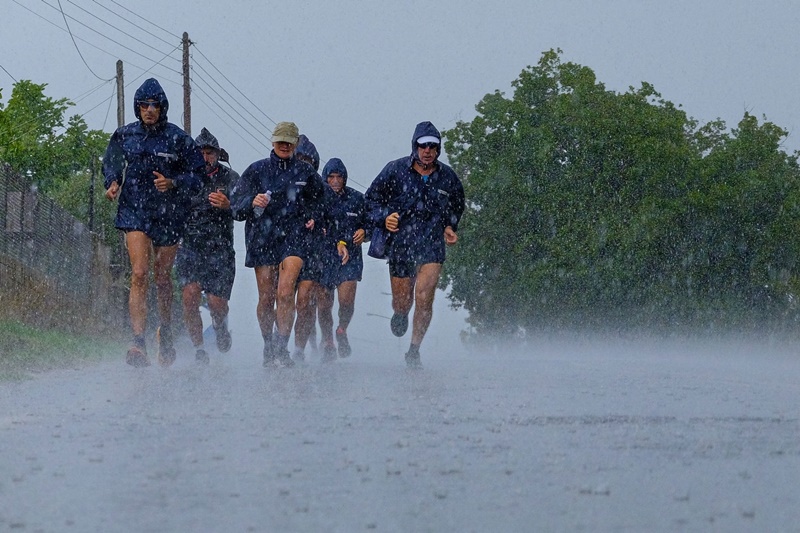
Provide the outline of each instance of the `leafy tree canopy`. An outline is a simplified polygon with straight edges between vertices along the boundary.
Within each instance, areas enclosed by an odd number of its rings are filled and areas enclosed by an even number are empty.
[[[66,120],[66,112],[73,104],[66,98],[54,99],[43,94],[47,84],[36,84],[28,80],[22,80],[14,84],[11,96],[5,106],[0,102],[0,160],[9,164],[18,172],[29,177],[42,191],[49,192],[59,185],[72,179],[78,174],[88,172],[93,158],[97,158],[102,154],[110,136],[99,130],[89,130],[83,118],[77,114]]]
[[[784,316],[798,289],[796,257],[800,251],[800,211],[797,160],[780,150],[786,131],[769,122],[760,123],[748,113],[730,134],[721,120],[700,126],[646,82],[621,94],[607,90],[588,67],[561,61],[559,49],[545,52],[536,66],[527,67],[514,82],[511,99],[499,92],[487,95],[476,105],[477,117],[444,132],[449,160],[464,182],[468,205],[460,229],[460,244],[450,249],[442,283],[450,286],[453,305],[464,306],[479,333],[506,333],[546,326],[577,325],[607,327],[658,325],[669,328],[700,325],[711,327],[757,318]]]

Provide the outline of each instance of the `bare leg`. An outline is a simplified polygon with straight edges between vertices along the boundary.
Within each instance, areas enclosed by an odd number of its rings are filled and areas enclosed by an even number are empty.
[[[394,312],[399,314],[406,315],[410,312],[413,302],[415,278],[410,277],[406,278],[390,277],[392,297],[392,307]]]
[[[202,292],[199,283],[193,282],[183,287],[182,295],[183,319],[194,347],[201,347],[203,344],[203,328],[202,319],[199,308],[201,302]]]
[[[296,310],[297,318],[295,326],[295,347],[300,353],[304,350],[309,337],[311,329],[315,326],[314,319],[315,309],[312,303],[313,293],[317,284],[310,280],[304,280],[297,283],[296,302]]]
[[[151,251],[151,240],[147,235],[139,231],[126,232],[125,239],[131,265],[131,286],[129,296],[129,309],[132,331],[134,336],[143,336],[145,331],[147,316],[147,293]]]
[[[273,328],[276,316],[275,310],[275,306],[278,278],[278,266],[257,266],[255,270],[258,292],[257,317],[262,336],[266,340],[271,340]]]
[[[357,281],[352,280],[343,282],[337,287],[338,297],[338,317],[339,321],[337,331],[347,332],[346,331],[353,316],[357,285]]]
[[[166,326],[171,325],[172,319],[173,287],[173,283],[171,273],[178,249],[178,244],[171,246],[159,247],[155,247],[154,260],[154,276],[156,285],[158,308],[161,324]]]
[[[207,294],[208,307],[212,318],[212,325],[217,326],[223,324],[229,313],[229,304],[228,300],[211,294]]]
[[[334,296],[333,291],[321,286],[317,300],[319,322],[321,333],[321,344],[324,345],[331,343],[333,338],[333,322],[332,311],[334,300]]]
[[[278,277],[276,318],[278,334],[287,339],[290,336],[295,316],[295,289],[297,278],[304,262],[300,257],[294,256],[289,256],[280,264]]]
[[[430,324],[432,317],[432,311],[435,293],[442,267],[442,263],[428,263],[421,266],[417,273],[415,292],[415,310],[413,320],[413,325],[411,343],[416,346],[420,345]]]

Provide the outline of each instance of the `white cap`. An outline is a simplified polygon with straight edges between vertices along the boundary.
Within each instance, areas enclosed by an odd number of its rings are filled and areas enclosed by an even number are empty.
[[[425,136],[418,138],[416,142],[417,144],[432,143],[440,144],[440,139],[434,136]]]

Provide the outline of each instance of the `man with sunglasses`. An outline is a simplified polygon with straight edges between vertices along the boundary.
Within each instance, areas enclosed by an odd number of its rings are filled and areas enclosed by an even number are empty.
[[[157,303],[160,325],[157,331],[159,364],[169,367],[175,360],[172,330],[173,285],[171,272],[190,206],[190,198],[199,191],[203,181],[204,161],[201,153],[193,139],[180,128],[167,120],[169,102],[157,79],[149,78],[137,90],[134,97],[134,111],[137,121],[117,129],[112,136],[103,159],[106,196],[110,201],[119,200],[115,226],[123,231],[131,265],[131,280],[129,307],[133,338],[125,361],[136,368],[150,365],[146,349],[147,291],[151,257],[157,293]]]
[[[385,257],[388,261],[394,314],[391,320],[391,332],[401,338],[408,329],[408,314],[415,303],[410,347],[404,358],[410,368],[421,368],[420,345],[432,319],[434,296],[446,253],[445,247],[457,243],[457,226],[465,207],[463,186],[452,168],[438,160],[441,150],[441,135],[431,122],[421,122],[416,126],[412,141],[412,155],[388,163],[365,192],[366,209],[370,223],[389,232],[390,236],[386,245]]]

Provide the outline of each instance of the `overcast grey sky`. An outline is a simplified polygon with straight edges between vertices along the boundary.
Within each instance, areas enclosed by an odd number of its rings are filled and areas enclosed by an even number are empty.
[[[790,130],[786,151],[800,150],[800,111],[796,44],[800,19],[800,2],[723,0],[619,0],[584,2],[566,0],[458,1],[361,1],[349,0],[284,3],[245,1],[59,0],[78,46],[73,45],[56,0],[2,0],[4,22],[0,50],[0,84],[6,102],[15,77],[48,84],[46,94],[54,98],[68,97],[78,103],[70,112],[84,114],[90,127],[111,132],[117,126],[112,82],[117,58],[126,62],[126,122],[133,121],[131,97],[146,76],[159,78],[171,101],[169,120],[182,125],[182,95],[180,69],[180,37],[185,30],[192,40],[192,134],[207,126],[231,155],[233,168],[241,172],[252,162],[265,156],[274,121],[294,120],[318,147],[323,161],[339,156],[348,167],[351,186],[363,191],[387,161],[408,154],[415,123],[429,119],[441,129],[452,128],[458,120],[472,120],[481,97],[496,90],[510,93],[511,83],[527,65],[536,64],[544,50],[562,48],[562,59],[590,67],[609,90],[622,91],[646,81],[701,123],[720,118],[733,128],[747,111]],[[390,314],[385,263],[367,258],[363,280],[371,287],[359,290],[354,327],[369,332],[369,342],[383,347],[395,345],[381,314]],[[466,314],[448,311],[447,300],[439,296],[434,321],[425,343],[429,350],[455,345]],[[252,309],[253,275],[241,267],[234,292],[238,337],[256,329]],[[238,258],[244,258],[242,238],[237,236]]]
[[[3,0],[4,24],[0,58],[0,86],[7,101],[14,78],[49,84],[47,95],[80,100],[72,112],[85,114],[90,127],[112,131],[116,125],[115,109],[107,103],[113,93],[113,83],[99,80],[113,77],[118,57],[126,63],[126,121],[132,121],[130,97],[144,78],[153,75],[162,82],[171,101],[170,120],[182,125],[179,37],[185,30],[196,44],[192,49],[193,87],[192,134],[207,126],[230,152],[237,171],[269,153],[265,145],[274,121],[293,120],[317,145],[323,161],[338,156],[347,164],[355,188],[367,186],[386,161],[407,154],[415,123],[430,119],[442,130],[474,117],[474,106],[485,94],[500,90],[509,94],[511,82],[546,49],[562,48],[564,60],[589,66],[609,89],[622,91],[646,81],[702,123],[720,117],[733,128],[746,110],[790,130],[787,152],[799,148],[800,105],[797,94],[797,29],[800,25],[800,1],[670,1],[622,0],[599,2],[513,0],[490,5],[484,1],[309,1],[293,4],[243,1],[59,0],[87,67],[67,33],[57,0]]]

